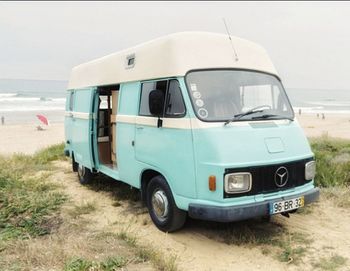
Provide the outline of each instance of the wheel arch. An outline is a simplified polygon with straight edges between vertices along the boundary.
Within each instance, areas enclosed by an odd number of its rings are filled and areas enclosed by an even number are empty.
[[[161,230],[165,232],[172,232],[181,229],[186,221],[187,214],[186,210],[179,209],[177,204],[175,195],[168,180],[165,175],[158,171],[153,169],[145,169],[141,174],[141,196],[142,200],[147,207],[152,220],[157,227]],[[153,198],[154,194],[153,194],[160,186],[163,191],[168,202],[164,207],[168,205],[168,210],[167,214],[162,213],[165,215],[161,221],[158,215],[154,208]],[[155,179],[150,183],[151,180],[158,175],[159,177]],[[158,178],[161,176],[163,178]]]
[[[158,171],[151,169],[144,169],[141,173],[140,179],[141,183],[140,187],[141,195],[141,199],[144,204],[146,204],[146,200],[147,186],[151,179],[156,176],[160,175],[164,177],[166,179],[163,174],[162,174]]]
[[[140,189],[141,193],[141,199],[143,203],[146,203],[146,199],[147,189],[148,184],[153,177],[158,176],[162,176],[165,180],[169,187],[174,198],[175,200],[174,193],[171,183],[170,184],[169,180],[166,175],[159,171],[155,169],[147,168],[149,169],[144,169],[141,173],[140,179],[141,181]]]

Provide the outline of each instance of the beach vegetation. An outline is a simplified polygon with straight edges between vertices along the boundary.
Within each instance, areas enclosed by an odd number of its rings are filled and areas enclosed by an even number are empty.
[[[104,260],[100,262],[87,260],[87,259],[80,258],[76,258],[72,259],[66,263],[64,270],[65,271],[88,271],[92,270],[101,271],[114,271],[123,267],[128,263],[127,259],[121,256],[118,256],[114,257],[109,257]]]
[[[350,183],[350,140],[331,138],[327,136],[322,136],[322,137],[310,139],[311,146],[314,153],[317,164],[316,168],[317,167],[315,179],[315,184],[320,187],[333,187],[337,186],[344,187],[349,187]]]
[[[56,227],[59,220],[58,215],[59,207],[66,201],[66,196],[62,193],[58,191],[58,185],[52,183],[47,180],[47,173],[40,174],[34,170],[39,167],[40,159],[34,159],[38,156],[15,155],[11,157],[0,157],[0,162],[2,166],[0,168],[0,241],[4,241],[16,238],[28,238],[43,235],[50,233],[52,229]]]
[[[50,162],[57,160],[65,160],[66,158],[64,155],[64,143],[62,142],[63,143],[53,145],[47,148],[40,150],[33,155],[33,157],[36,163],[41,164],[47,164]]]
[[[216,232],[218,232],[221,240],[230,245],[233,245],[247,247],[258,247],[263,255],[273,255],[279,261],[298,265],[306,255],[310,248],[313,241],[307,234],[299,232],[294,232],[287,229],[286,227],[279,223],[273,222],[262,222],[258,223],[255,219],[249,221],[230,223],[226,225],[217,224]],[[268,223],[269,227],[265,227]]]
[[[63,151],[63,143],[38,152],[33,155],[16,154],[11,156],[0,156],[0,222],[0,270],[32,270],[36,269],[75,270],[99,270],[103,271],[118,270],[131,263],[137,265],[141,270],[143,266],[148,266],[147,253],[140,253],[135,247],[136,238],[130,237],[129,243],[124,241],[129,237],[120,238],[115,234],[108,234],[101,230],[91,229],[85,219],[81,215],[90,214],[97,210],[96,202],[92,201],[77,202],[74,198],[68,198],[59,182],[55,182],[51,176],[57,172],[56,163],[50,163],[59,160],[64,160]],[[118,253],[111,249],[111,247],[118,247]]]
[[[320,258],[318,262],[313,263],[313,267],[316,269],[319,269],[327,271],[334,271],[345,265],[347,261],[347,259],[337,254],[333,254],[332,256],[328,257],[324,257]]]
[[[120,239],[125,241],[129,246],[133,248],[137,256],[138,260],[142,262],[146,262],[150,261],[157,270],[166,271],[174,271],[178,270],[177,261],[176,263],[177,257],[176,255],[165,255],[151,246],[146,246],[139,243],[136,237],[129,229],[130,228],[125,228],[120,231],[117,235]]]
[[[84,202],[78,205],[74,205],[73,208],[68,211],[68,214],[73,218],[77,218],[81,216],[82,215],[88,214],[93,212],[97,210],[96,203],[94,202]]]

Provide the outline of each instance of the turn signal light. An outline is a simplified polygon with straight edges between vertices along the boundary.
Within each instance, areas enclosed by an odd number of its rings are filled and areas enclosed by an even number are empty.
[[[210,176],[209,177],[209,190],[212,191],[216,191],[216,177],[212,175]]]

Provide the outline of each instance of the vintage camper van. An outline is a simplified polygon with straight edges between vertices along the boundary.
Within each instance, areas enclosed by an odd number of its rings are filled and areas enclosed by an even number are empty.
[[[242,220],[255,217],[267,217],[279,213],[286,215],[318,199],[319,190],[314,187],[315,165],[314,156],[303,132],[294,117],[294,113],[279,76],[265,50],[253,42],[220,34],[195,32],[187,32],[169,35],[80,65],[72,70],[68,88],[65,119],[66,155],[72,157],[72,165],[82,184],[88,183],[96,173],[102,173],[139,189],[155,225],[161,230],[171,232],[183,227],[186,217],[223,222]]]

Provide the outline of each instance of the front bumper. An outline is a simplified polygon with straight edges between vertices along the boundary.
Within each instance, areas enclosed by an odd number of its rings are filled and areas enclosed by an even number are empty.
[[[215,206],[196,204],[190,204],[188,211],[189,216],[193,218],[198,219],[221,222],[228,222],[244,220],[256,217],[259,217],[269,215],[269,204],[277,201],[286,200],[299,197],[304,195],[304,201],[305,205],[318,200],[320,191],[319,188],[314,188],[306,192],[297,194],[292,196],[282,197],[271,200],[249,204],[231,206],[225,207]]]

